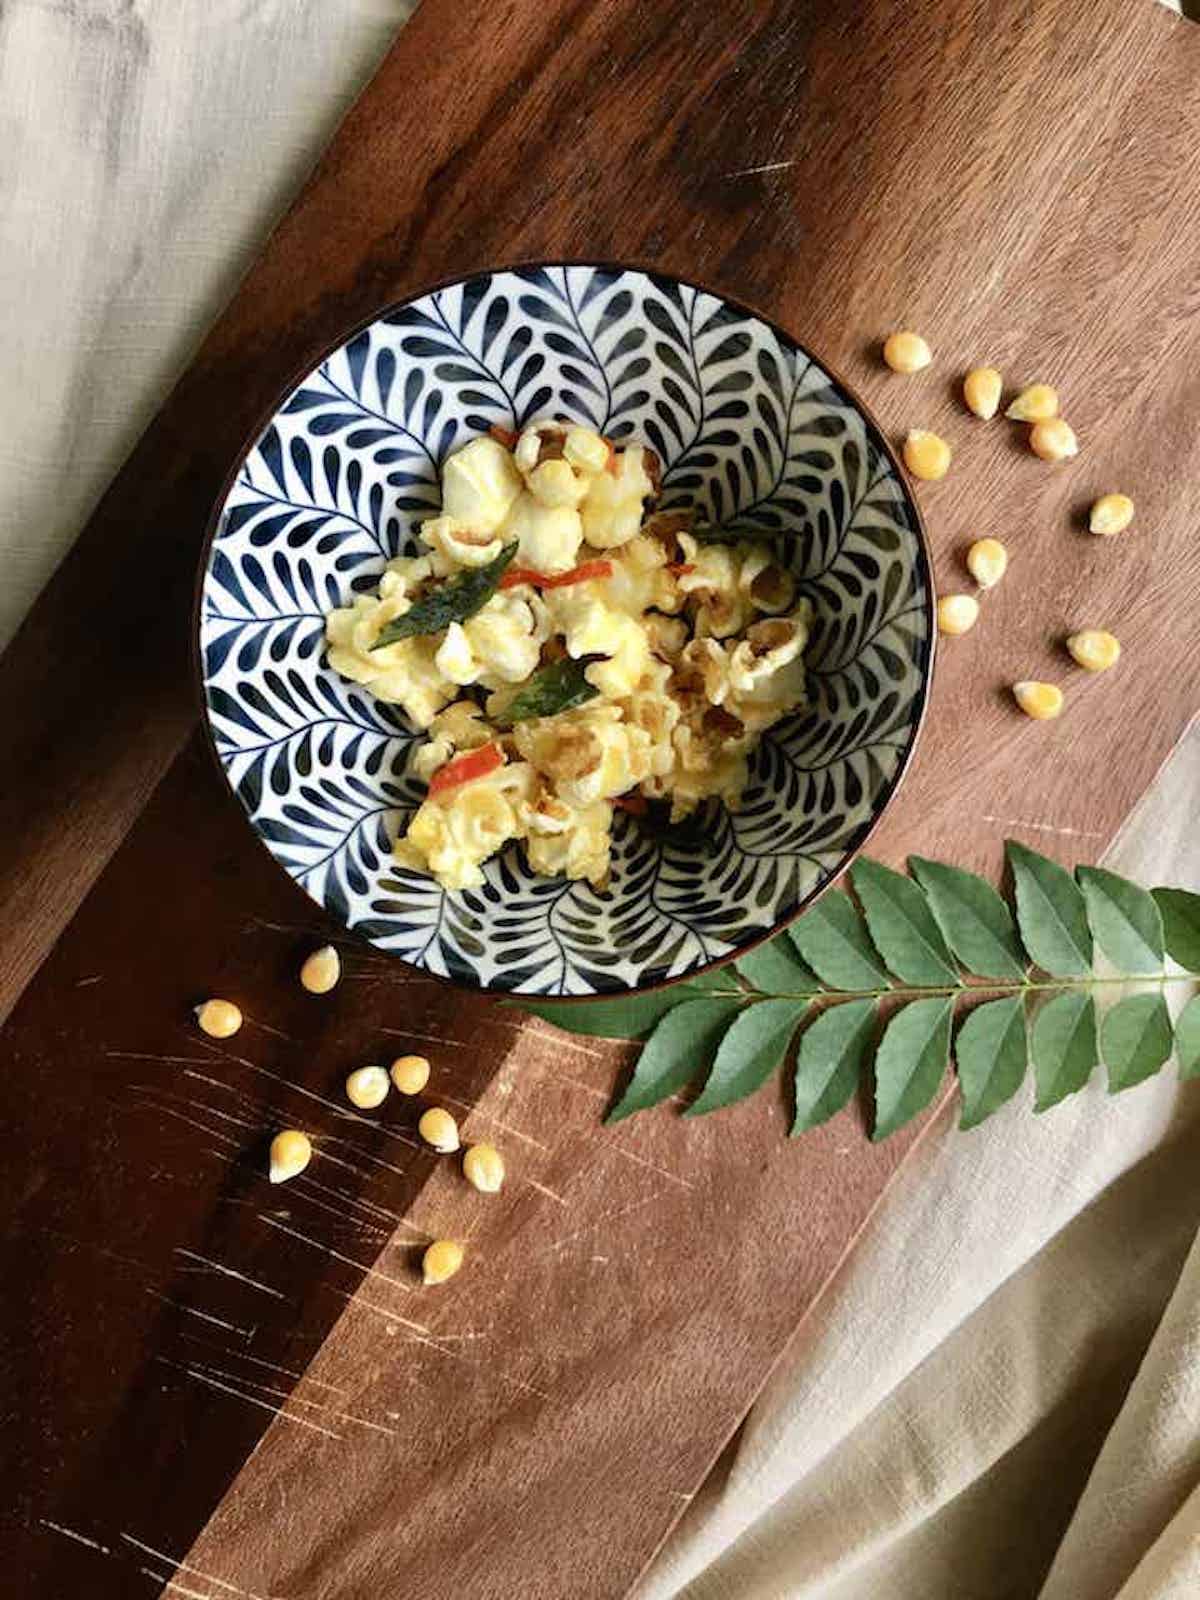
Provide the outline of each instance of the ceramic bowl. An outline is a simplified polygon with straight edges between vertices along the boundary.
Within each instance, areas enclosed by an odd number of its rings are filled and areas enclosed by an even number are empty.
[[[647,988],[694,974],[756,944],[801,912],[858,851],[892,797],[917,739],[931,670],[933,591],[924,533],[900,470],[878,428],[842,384],[782,330],[735,302],[684,281],[612,266],[557,265],[495,271],[441,288],[385,312],[331,353],[285,398],[238,468],[215,516],[200,586],[199,655],[209,730],[222,769],[265,847],[310,896],[365,939],[431,974],[488,991],[579,996]],[[715,805],[673,832],[618,812],[609,889],[533,875],[516,844],[488,863],[484,887],[455,893],[395,864],[390,846],[424,791],[405,771],[415,734],[400,712],[339,677],[324,661],[323,614],[375,585],[388,558],[415,548],[415,526],[439,508],[439,467],[448,453],[490,426],[546,416],[581,420],[614,437],[649,442],[665,461],[663,505],[694,504],[713,520],[759,530],[782,551],[816,610],[809,660],[812,707],[767,733],[756,753],[742,808],[734,815]]]

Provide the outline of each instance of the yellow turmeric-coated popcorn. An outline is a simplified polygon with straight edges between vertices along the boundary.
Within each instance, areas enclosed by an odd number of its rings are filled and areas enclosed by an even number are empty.
[[[638,441],[615,442],[579,423],[540,418],[513,433],[500,426],[449,455],[442,467],[442,509],[417,529],[425,553],[389,561],[376,590],[332,611],[325,622],[330,667],[402,711],[427,738],[408,754],[404,776],[429,786],[393,846],[399,868],[432,875],[447,890],[484,886],[491,857],[515,843],[534,872],[605,885],[609,878],[615,812],[662,801],[676,821],[712,797],[735,809],[748,780],[748,760],[762,733],[806,703],[805,658],[812,608],[798,596],[797,579],[767,534],[716,530],[685,505],[655,510],[661,482],[659,457]]]

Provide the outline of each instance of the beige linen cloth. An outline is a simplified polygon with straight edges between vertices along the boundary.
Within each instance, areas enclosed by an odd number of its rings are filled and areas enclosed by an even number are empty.
[[[1198,1600],[1200,1587],[1200,1096],[1180,1091],[1170,1071],[1110,1102],[1099,1083],[1042,1119],[1022,1100],[967,1136],[954,1132],[952,1107],[928,1133],[638,1594],[647,1600]],[[408,0],[0,0],[0,644],[9,636],[351,100],[413,6]],[[1138,879],[1200,888],[1200,847],[1193,824],[1200,785],[1200,731],[1182,744],[1109,859]]]

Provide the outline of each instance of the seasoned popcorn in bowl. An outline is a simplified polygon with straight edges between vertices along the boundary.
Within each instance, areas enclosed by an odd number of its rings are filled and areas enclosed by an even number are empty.
[[[477,437],[446,459],[442,511],[419,529],[428,554],[393,559],[373,593],[329,614],[325,628],[330,665],[401,710],[429,737],[412,756],[412,771],[429,789],[395,849],[398,861],[455,890],[481,885],[484,861],[515,840],[536,873],[607,884],[614,806],[635,810],[662,801],[675,823],[713,796],[734,810],[748,781],[748,758],[764,731],[806,704],[804,655],[812,612],[769,544],[708,528],[688,511],[653,512],[662,477],[656,453],[633,442],[617,446],[586,427],[539,420],[518,434]]]

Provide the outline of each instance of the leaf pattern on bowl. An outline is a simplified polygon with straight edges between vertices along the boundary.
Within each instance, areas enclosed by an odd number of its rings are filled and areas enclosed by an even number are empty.
[[[267,848],[314,899],[372,943],[437,976],[507,993],[577,995],[618,992],[688,975],[749,945],[795,914],[853,855],[890,796],[915,740],[929,679],[931,581],[912,503],[876,429],[821,365],[773,325],[708,291],[664,276],[604,266],[541,266],[482,274],[390,310],[330,355],[288,395],[244,461],[220,511],[203,575],[199,647],[209,728],[226,776]],[[323,614],[375,585],[388,558],[415,549],[415,527],[439,508],[439,470],[447,454],[495,423],[513,428],[541,415],[579,419],[616,438],[644,438],[664,459],[664,506],[694,504],[710,519],[773,541],[815,606],[809,710],[772,730],[756,753],[742,810],[732,816],[715,804],[670,834],[618,814],[609,890],[534,876],[515,845],[487,865],[485,886],[452,894],[396,863],[389,848],[424,792],[405,772],[414,735],[401,714],[334,674],[324,660]]]

